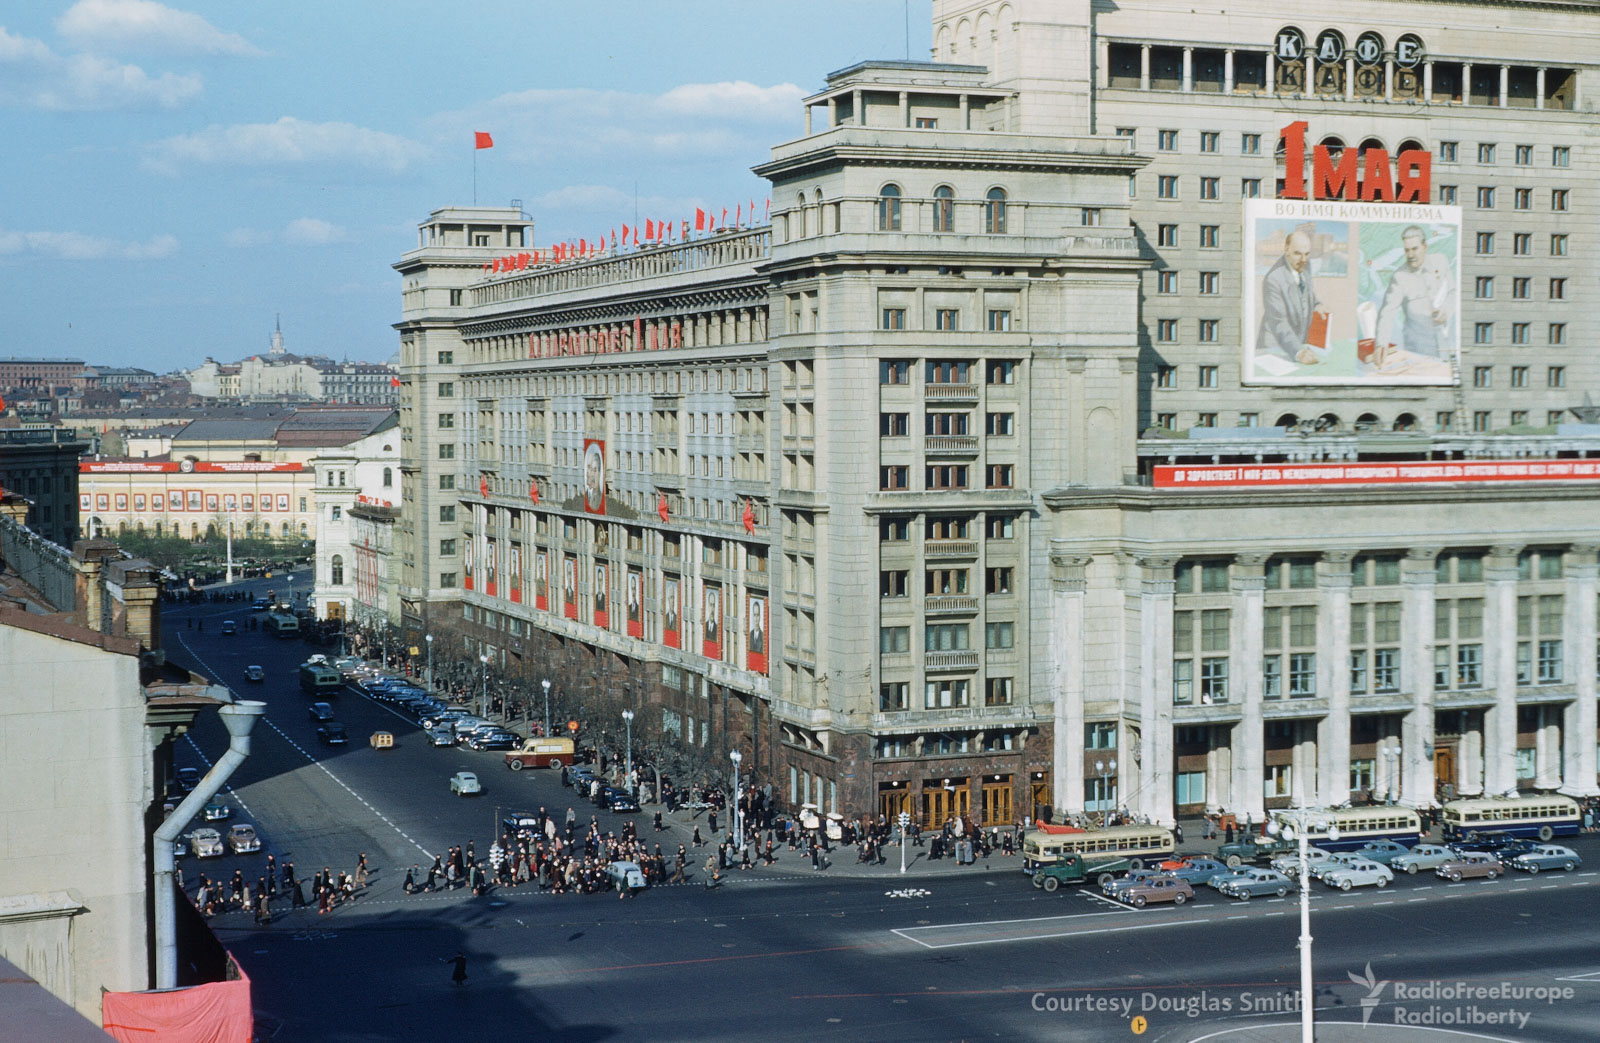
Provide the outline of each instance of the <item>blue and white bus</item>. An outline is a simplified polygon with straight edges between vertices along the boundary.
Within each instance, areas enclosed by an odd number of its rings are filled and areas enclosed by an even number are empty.
[[[1493,832],[1548,841],[1557,836],[1578,834],[1581,827],[1580,809],[1573,799],[1558,794],[1504,798],[1463,799],[1445,803],[1440,816],[1445,841],[1468,839],[1473,834]]]
[[[1420,841],[1422,833],[1421,818],[1414,809],[1397,804],[1333,809],[1318,813],[1318,817],[1331,828],[1307,833],[1311,845],[1331,851],[1351,851],[1359,849],[1370,841],[1389,840],[1411,847]],[[1282,828],[1293,823],[1290,812],[1275,811],[1270,813]],[[1337,829],[1337,839],[1330,839],[1331,829]]]

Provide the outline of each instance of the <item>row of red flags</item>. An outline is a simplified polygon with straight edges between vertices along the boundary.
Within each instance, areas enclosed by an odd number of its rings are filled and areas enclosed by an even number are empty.
[[[497,273],[515,271],[545,264],[559,264],[614,253],[624,248],[689,241],[692,231],[712,234],[755,225],[755,202],[750,200],[748,213],[744,204],[736,204],[730,226],[728,208],[723,207],[720,214],[696,207],[694,220],[685,219],[677,223],[646,218],[642,225],[621,224],[619,234],[616,227],[593,243],[585,239],[552,244],[546,249],[521,252],[497,258],[482,267],[485,272]],[[770,216],[770,199],[767,199],[765,218]]]
[[[747,497],[740,520],[748,533],[755,533],[755,514],[751,500]],[[670,517],[668,500],[665,493],[660,493],[658,501],[657,512],[663,523],[667,523]],[[530,500],[535,506],[540,503],[539,483],[536,478],[530,480]],[[482,498],[488,499],[490,494],[487,476],[480,475],[479,491]]]

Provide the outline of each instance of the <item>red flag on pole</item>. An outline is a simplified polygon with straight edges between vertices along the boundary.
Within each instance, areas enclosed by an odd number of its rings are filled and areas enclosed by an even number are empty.
[[[702,209],[697,207],[695,211],[694,226],[694,231],[702,231],[706,229],[708,214]]]
[[[655,222],[651,219],[646,218],[644,236],[647,242],[654,240],[656,235],[655,228]]]
[[[737,205],[736,207],[735,226],[738,227],[742,227],[742,205]]]
[[[755,517],[751,501],[747,498],[742,517],[743,526],[748,533],[754,533],[755,529]]]
[[[689,222],[686,218],[682,223],[682,232],[681,239],[685,241],[689,238]]]
[[[484,498],[488,498],[489,494],[489,488],[486,476],[481,475],[479,488],[481,496]]]
[[[727,218],[727,214],[726,207],[722,207],[720,225],[724,229],[726,228]]]
[[[479,150],[493,148],[494,144],[491,134],[488,132],[475,132],[475,149]]]
[[[626,242],[630,235],[629,226],[625,222],[622,226],[622,241]]]
[[[532,503],[536,505],[540,503],[539,487],[537,477],[530,479],[530,498]]]
[[[586,239],[580,239],[579,244],[579,249],[578,251],[580,256],[586,255],[589,251],[588,245]]]
[[[397,377],[392,377],[390,382],[392,387],[398,387],[402,386],[401,380]]]
[[[765,211],[767,215],[770,215],[771,203],[771,198],[767,196],[765,204]]]
[[[667,523],[669,519],[668,501],[665,493],[661,493],[658,502],[657,512],[662,522]]]

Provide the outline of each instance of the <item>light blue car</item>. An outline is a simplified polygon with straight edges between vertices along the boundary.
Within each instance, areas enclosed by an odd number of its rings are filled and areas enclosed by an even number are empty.
[[[1241,900],[1247,900],[1254,896],[1272,895],[1283,897],[1296,886],[1294,881],[1282,873],[1271,869],[1257,869],[1251,868],[1234,875],[1218,885],[1219,892],[1225,896]]]
[[[1395,872],[1403,871],[1411,875],[1416,875],[1419,871],[1436,869],[1439,865],[1457,858],[1457,853],[1450,848],[1441,845],[1429,844],[1418,844],[1404,854],[1397,855],[1388,863]]]
[[[1368,842],[1354,853],[1361,858],[1387,866],[1392,866],[1395,859],[1409,851],[1406,846],[1397,842],[1388,840],[1377,840]]]
[[[1212,858],[1195,856],[1182,859],[1181,861],[1163,863],[1161,868],[1162,872],[1187,882],[1196,887],[1209,883],[1214,877],[1233,873],[1224,863]]]
[[[1508,866],[1534,874],[1542,870],[1560,870],[1571,872],[1581,867],[1583,861],[1575,852],[1568,848],[1554,845],[1541,845],[1532,850],[1516,855],[1509,860]]]

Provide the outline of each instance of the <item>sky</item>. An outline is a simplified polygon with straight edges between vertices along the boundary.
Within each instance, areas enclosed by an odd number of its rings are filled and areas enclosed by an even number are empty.
[[[416,227],[433,208],[472,203],[474,158],[479,204],[504,205],[517,198],[535,221],[537,244],[598,235],[640,215],[678,217],[767,197],[767,186],[748,169],[803,132],[801,98],[820,89],[827,73],[866,59],[907,57],[929,57],[929,0],[810,0],[802,6],[747,0],[494,0],[451,4],[430,0],[280,0],[274,3],[31,0],[0,6],[0,126],[8,148],[0,166],[0,356],[66,357],[167,371],[264,352],[279,315],[289,351],[382,362],[394,355],[401,293],[392,264],[416,243]],[[493,149],[472,148],[478,130],[492,134]]]

